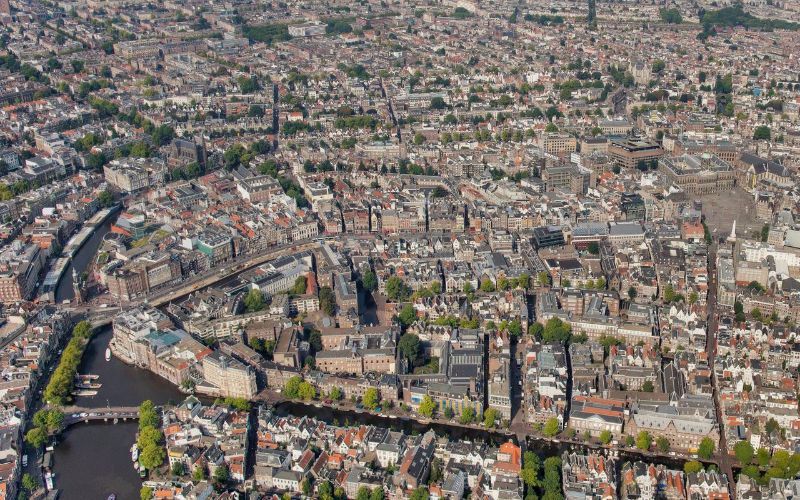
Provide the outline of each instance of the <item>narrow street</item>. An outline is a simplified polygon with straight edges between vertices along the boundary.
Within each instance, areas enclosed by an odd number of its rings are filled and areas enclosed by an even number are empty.
[[[731,499],[735,499],[735,478],[733,474],[733,467],[734,459],[730,454],[728,448],[720,401],[718,385],[715,370],[715,359],[717,351],[717,334],[719,322],[719,316],[717,308],[716,243],[709,245],[708,259],[709,289],[707,297],[707,305],[708,321],[706,350],[708,354],[708,363],[712,373],[712,385],[716,419],[719,425],[720,437],[717,447],[717,458],[721,471],[728,476]]]

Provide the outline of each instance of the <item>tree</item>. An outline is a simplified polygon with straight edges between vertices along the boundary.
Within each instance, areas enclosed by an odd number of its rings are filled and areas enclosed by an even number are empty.
[[[243,301],[245,308],[247,312],[254,312],[261,311],[264,307],[264,298],[263,294],[259,288],[251,288],[245,296]]]
[[[526,273],[521,273],[518,277],[518,285],[520,288],[527,289],[530,287],[530,275]]]
[[[636,438],[636,447],[643,451],[649,450],[652,444],[652,438],[650,434],[646,431],[640,431]]]
[[[754,128],[753,140],[764,140],[769,141],[771,138],[771,130],[769,126],[764,125]]]
[[[759,448],[756,453],[756,463],[761,467],[765,467],[769,464],[771,456],[768,450],[764,448]]]
[[[654,392],[654,385],[652,381],[648,380],[643,383],[642,387],[642,391],[645,392]]]
[[[304,381],[305,382],[301,382],[298,388],[298,396],[306,401],[313,400],[316,396],[316,390],[312,384]]]
[[[413,139],[413,143],[418,146],[423,144],[426,140],[424,135],[418,132],[414,135]]]
[[[332,500],[333,498],[334,489],[332,485],[329,481],[324,481],[319,485],[318,490],[319,497],[322,499]]]
[[[682,24],[683,20],[679,10],[676,8],[663,8],[659,10],[659,15],[662,20],[663,21],[668,24]]]
[[[403,327],[407,327],[411,325],[416,320],[417,316],[416,311],[412,304],[405,304],[401,310],[400,314],[398,316],[400,323]]]
[[[335,313],[337,304],[335,295],[333,291],[330,287],[325,286],[320,288],[319,293],[320,309],[327,315],[332,317]]]
[[[309,477],[307,476],[301,481],[300,485],[302,493],[307,497],[310,497],[313,492],[313,486],[311,481]]]
[[[419,406],[418,410],[419,414],[428,418],[432,417],[434,413],[436,408],[436,404],[429,395],[425,395],[422,400]]]
[[[429,492],[427,488],[423,486],[416,489],[409,495],[409,500],[429,500]]]
[[[484,418],[484,424],[487,428],[491,428],[495,426],[499,415],[499,413],[496,409],[492,408],[488,408],[483,414]]]
[[[558,419],[555,417],[550,417],[545,424],[543,430],[544,435],[548,437],[553,437],[560,432]]]
[[[284,393],[288,398],[293,399],[299,397],[299,390],[300,386],[303,381],[301,377],[297,376],[292,376],[286,383],[284,389]]]
[[[481,291],[488,293],[494,292],[496,289],[494,284],[490,279],[486,278],[481,281],[480,288]]]
[[[538,340],[541,340],[544,330],[544,326],[537,322],[535,322],[528,327],[528,335],[532,336]]]
[[[370,492],[369,488],[365,486],[360,486],[357,492],[356,499],[357,500],[370,500]]]
[[[363,288],[371,292],[375,291],[378,285],[377,278],[374,272],[370,270],[367,270],[362,277],[362,284]]]
[[[298,276],[289,292],[292,295],[304,295],[307,290],[307,285],[308,281],[306,276]]]
[[[627,293],[628,293],[629,300],[633,301],[637,297],[638,293],[637,289],[633,286],[630,286]]]
[[[547,272],[543,271],[537,274],[537,281],[538,285],[544,287],[544,286],[548,286],[550,283],[550,276]]]
[[[664,453],[668,452],[670,448],[670,444],[668,439],[662,436],[661,436],[656,439],[656,444],[659,450],[663,453]]]
[[[343,395],[342,391],[339,387],[335,387],[330,391],[329,396],[329,398],[334,401],[338,401],[342,399]]]
[[[605,430],[601,432],[599,437],[601,442],[602,443],[607,445],[608,444],[612,441],[613,437],[612,433],[607,430]]]
[[[146,486],[142,486],[140,489],[140,499],[143,500],[150,500],[152,497],[153,493],[153,489],[150,487]]]
[[[214,482],[221,485],[227,483],[229,479],[230,475],[229,470],[227,464],[223,463],[214,470],[213,478]]]
[[[366,390],[362,398],[363,405],[368,409],[373,410],[378,407],[380,401],[378,391],[376,388],[371,387]]]
[[[433,484],[437,483],[443,479],[443,469],[440,457],[435,457],[431,462],[431,468],[429,478],[429,484]]]
[[[418,335],[407,333],[401,336],[398,345],[398,349],[402,355],[408,360],[411,366],[415,366],[417,361],[420,357],[421,349],[420,341]]]
[[[590,242],[587,247],[588,252],[593,255],[598,255],[600,251],[598,242]]]
[[[401,302],[407,300],[411,294],[411,290],[402,279],[396,276],[388,278],[385,285],[386,293],[389,300],[396,302]]]
[[[684,472],[687,474],[691,474],[699,472],[703,469],[702,463],[692,460],[694,461],[689,461],[684,464]]]
[[[41,427],[35,427],[27,431],[25,435],[25,440],[28,444],[34,448],[41,448],[46,442],[48,437],[45,429]]]
[[[672,302],[675,298],[675,293],[674,289],[671,284],[667,284],[664,289],[663,294],[664,299],[666,303]]]
[[[474,421],[476,416],[475,411],[471,406],[465,406],[462,410],[459,420],[460,424],[468,424]]]
[[[181,476],[185,473],[184,469],[184,465],[183,462],[179,462],[177,461],[172,465],[171,469],[171,473],[175,476]]]
[[[207,473],[205,467],[201,465],[197,465],[199,466],[196,466],[192,474],[193,480],[198,482],[207,479]]]
[[[713,455],[715,448],[715,443],[710,437],[706,437],[702,439],[698,448],[698,456],[706,460],[710,459]]]
[[[106,208],[110,207],[113,203],[114,199],[110,192],[104,189],[98,196],[98,200],[101,205]]]
[[[445,109],[447,106],[443,98],[438,96],[433,98],[432,97],[430,104],[430,109],[434,110],[438,110]]]
[[[737,300],[736,302],[735,300],[734,306],[735,320],[739,323],[745,322],[746,316],[743,309],[743,304]]]
[[[370,500],[384,500],[385,496],[384,491],[382,486],[376,486],[372,491],[370,496]]]
[[[540,459],[533,451],[526,451],[523,458],[523,469],[521,473],[521,477],[529,490],[538,485],[538,477],[540,466]]]
[[[28,473],[24,473],[22,477],[21,485],[29,494],[39,488],[39,484],[35,478]]]
[[[770,224],[764,224],[762,227],[761,231],[760,236],[762,242],[767,242],[769,236],[770,228]]]
[[[140,451],[139,460],[140,465],[149,470],[154,470],[161,466],[166,456],[165,448],[154,442],[150,442]]]
[[[737,442],[734,447],[735,456],[742,466],[749,464],[752,460],[754,456],[754,450],[752,446],[749,441],[744,440]]]
[[[548,320],[543,330],[543,342],[566,342],[570,338],[571,328],[570,324],[563,322],[560,318],[554,317]]]

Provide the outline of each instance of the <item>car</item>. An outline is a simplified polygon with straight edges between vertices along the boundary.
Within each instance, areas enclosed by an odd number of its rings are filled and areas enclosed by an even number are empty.
[[[376,407],[374,411],[377,413],[380,413],[382,409],[381,407]]]
[[[89,416],[89,414],[85,412],[84,412],[80,414],[81,415],[79,416],[84,418]]]
[[[326,404],[330,405],[332,402],[332,400],[331,399],[327,399],[323,402]]]
[[[22,457],[22,465],[23,467],[27,467],[28,463],[28,455],[26,454],[25,453]]]
[[[74,413],[70,416],[73,418],[77,418],[80,417],[80,414],[76,413]]]

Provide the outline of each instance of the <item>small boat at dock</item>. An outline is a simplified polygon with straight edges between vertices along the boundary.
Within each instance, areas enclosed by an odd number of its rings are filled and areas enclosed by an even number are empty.
[[[81,396],[85,397],[92,396],[96,396],[98,393],[98,391],[94,390],[83,389],[79,389],[72,392],[73,397],[74,396]]]
[[[105,361],[110,361],[111,359],[111,352],[110,348],[106,348],[105,353]]]

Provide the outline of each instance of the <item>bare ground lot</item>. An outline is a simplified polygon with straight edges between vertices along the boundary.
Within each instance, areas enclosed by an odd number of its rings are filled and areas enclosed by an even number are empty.
[[[760,232],[764,222],[757,221],[754,199],[752,195],[738,187],[731,191],[709,195],[697,196],[693,199],[701,201],[706,224],[714,237],[726,236],[730,233],[734,219],[736,222],[736,230],[737,236],[749,236],[756,232]]]

